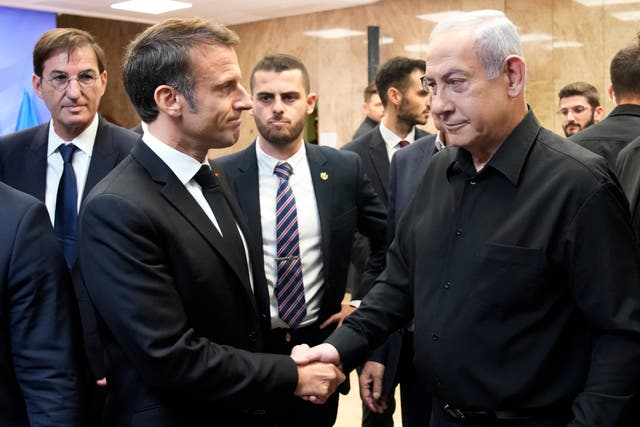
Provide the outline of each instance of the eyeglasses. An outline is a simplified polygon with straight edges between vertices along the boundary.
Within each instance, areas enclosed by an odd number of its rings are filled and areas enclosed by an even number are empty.
[[[98,78],[97,76],[90,72],[82,72],[76,77],[70,77],[65,74],[59,74],[55,75],[50,79],[48,80],[54,89],[60,91],[66,90],[72,80],[76,80],[82,88],[88,88],[94,85]]]
[[[569,114],[570,111],[575,117],[582,114],[586,111],[591,111],[592,109],[593,108],[582,106],[583,105],[578,105],[568,108],[563,108],[558,111],[558,114],[562,116],[563,117],[567,117]]]

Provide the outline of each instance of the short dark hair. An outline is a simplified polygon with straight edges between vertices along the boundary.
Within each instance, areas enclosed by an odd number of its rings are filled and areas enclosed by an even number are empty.
[[[203,45],[219,45],[233,47],[239,43],[239,38],[233,31],[221,25],[199,18],[190,19],[169,19],[148,28],[137,36],[128,46],[123,61],[123,80],[126,91],[131,101],[142,120],[148,123],[154,121],[159,113],[154,97],[155,88],[161,85],[171,86],[181,93],[192,108],[196,109],[195,93],[194,92],[195,80],[191,70],[196,48]]]
[[[74,28],[57,28],[45,32],[37,41],[33,50],[33,67],[35,76],[42,77],[44,66],[44,62],[55,52],[62,49],[66,50],[69,57],[77,49],[88,45],[95,53],[97,60],[99,72],[102,73],[106,68],[106,57],[104,51],[98,44],[94,36],[86,31]]]
[[[365,87],[363,95],[364,95],[364,103],[368,103],[373,95],[378,93],[378,91],[375,82],[372,82]]]
[[[254,89],[254,81],[255,73],[259,71],[271,71],[279,73],[289,70],[300,70],[302,74],[304,87],[307,94],[310,92],[310,80],[308,72],[305,66],[300,59],[294,56],[286,54],[277,53],[263,57],[254,67],[250,76],[250,87],[252,94]]]
[[[617,97],[632,95],[636,96],[640,94],[640,33],[638,33],[636,42],[620,50],[616,53],[610,64],[610,74],[613,90]]]
[[[390,59],[381,66],[378,71],[375,80],[376,86],[383,105],[386,109],[387,103],[387,92],[389,88],[393,87],[397,89],[401,92],[405,91],[409,84],[409,77],[412,72],[417,69],[424,72],[426,68],[426,64],[424,60],[407,58],[398,56]]]
[[[558,96],[559,100],[569,97],[574,96],[584,96],[587,100],[590,106],[593,108],[600,106],[599,95],[596,87],[589,83],[581,81],[576,81],[578,82],[573,82],[566,85],[558,91]]]

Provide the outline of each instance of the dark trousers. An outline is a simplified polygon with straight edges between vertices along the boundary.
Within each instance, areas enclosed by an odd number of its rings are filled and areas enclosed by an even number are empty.
[[[377,414],[370,411],[363,402],[363,412],[362,427],[394,427],[392,416],[395,410],[395,400],[394,395],[395,385],[399,384],[403,427],[427,427],[429,423],[431,407],[431,394],[427,386],[416,383],[416,376],[413,361],[413,332],[404,331],[402,338],[399,360],[394,381],[394,386],[388,398],[388,408],[383,414]]]
[[[277,427],[330,427],[336,422],[338,403],[338,393],[334,393],[325,404],[314,404],[293,395],[287,398],[280,399],[272,404],[272,411]],[[273,353],[289,355],[294,345],[305,344],[312,346],[322,343],[335,329],[333,325],[322,330],[318,328],[319,323],[310,326],[294,330],[284,329],[275,329],[271,331],[268,351]]]

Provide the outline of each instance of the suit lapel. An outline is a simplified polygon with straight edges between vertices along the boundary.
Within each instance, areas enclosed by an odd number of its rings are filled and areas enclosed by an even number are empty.
[[[25,159],[25,169],[26,185],[25,192],[32,195],[42,201],[45,202],[46,182],[47,160],[48,139],[49,125],[43,125],[37,129],[30,144],[30,152]]]
[[[247,273],[243,273],[240,267],[225,249],[225,242],[202,209],[184,186],[164,162],[149,148],[142,142],[138,142],[130,152],[149,172],[154,181],[164,185],[159,192],[178,212],[186,218],[189,222],[232,268],[248,292],[251,293],[250,282],[249,284]]]
[[[112,126],[99,115],[99,124],[92,152],[91,158],[82,198],[82,202],[94,186],[110,172],[117,165],[117,152],[114,148],[112,132]]]
[[[331,237],[332,197],[332,191],[333,187],[332,182],[333,179],[331,166],[319,147],[305,143],[305,147],[315,194],[320,220],[322,244],[323,260],[325,266],[329,266],[329,260]],[[325,276],[328,271],[325,267]]]
[[[377,174],[377,178],[379,181],[384,194],[379,195],[382,200],[388,200],[389,182],[389,159],[385,143],[380,133],[379,127],[372,132],[371,141],[369,152],[370,160]],[[370,179],[374,179],[374,177],[370,177]]]

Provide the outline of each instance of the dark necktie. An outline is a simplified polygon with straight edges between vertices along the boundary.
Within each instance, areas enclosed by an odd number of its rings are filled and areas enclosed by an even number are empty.
[[[406,146],[410,144],[409,142],[405,140],[401,140],[398,144],[400,148],[406,147]]]
[[[201,187],[204,196],[212,210],[220,228],[227,247],[235,261],[241,267],[243,272],[248,273],[245,250],[233,214],[215,177],[208,166],[203,165],[193,178]]]
[[[279,317],[294,330],[306,315],[306,303],[305,299],[299,245],[297,213],[295,198],[289,183],[289,178],[292,172],[291,166],[286,162],[275,166],[274,172],[279,178],[276,203],[276,241],[277,253],[276,257],[277,269],[277,280],[275,290],[275,295],[278,302]]]
[[[63,170],[59,185],[57,194],[54,224],[54,230],[59,243],[61,246],[67,264],[70,268],[73,259],[77,222],[77,206],[78,198],[76,176],[72,164],[73,155],[77,147],[73,144],[61,144],[58,148],[63,160]]]

